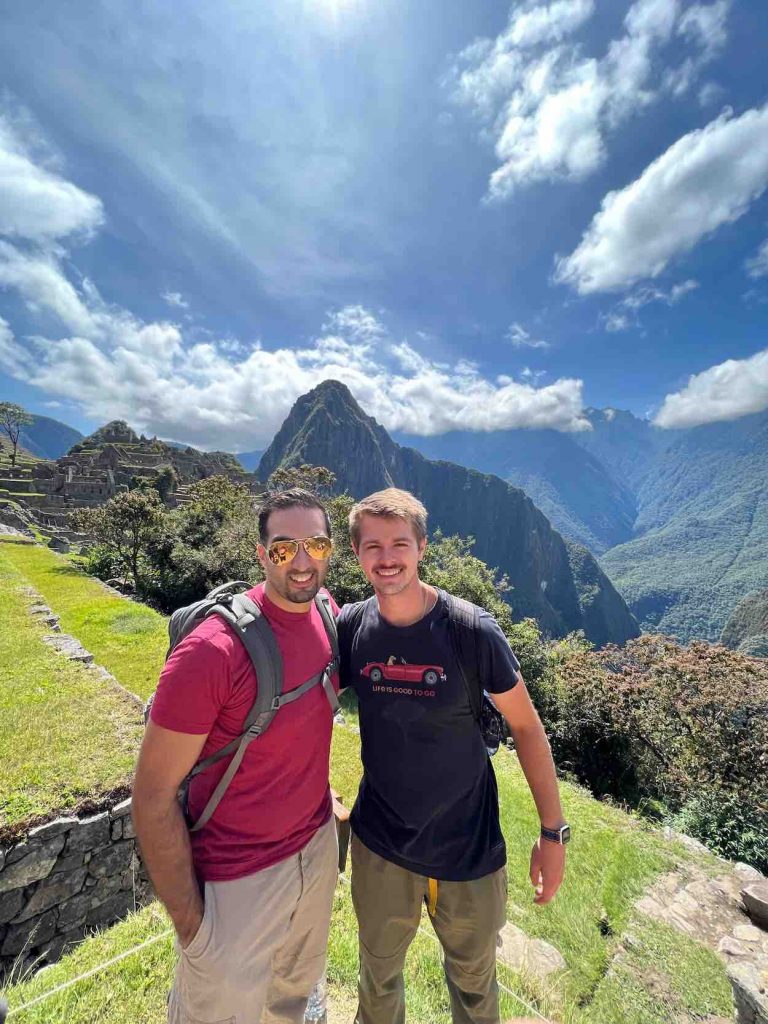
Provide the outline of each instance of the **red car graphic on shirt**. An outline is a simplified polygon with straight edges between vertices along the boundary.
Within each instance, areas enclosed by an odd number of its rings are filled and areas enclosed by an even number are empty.
[[[375,684],[384,679],[394,681],[413,682],[422,682],[429,686],[435,686],[439,680],[445,681],[446,677],[443,667],[435,665],[419,665],[409,664],[402,661],[398,662],[391,658],[388,663],[374,662],[367,663],[361,671],[361,675],[368,677]]]

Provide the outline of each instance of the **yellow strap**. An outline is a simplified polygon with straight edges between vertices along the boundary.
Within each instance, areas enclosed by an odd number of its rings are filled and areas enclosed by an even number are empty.
[[[434,917],[436,912],[438,893],[438,881],[433,878],[428,878],[428,911],[430,916]]]

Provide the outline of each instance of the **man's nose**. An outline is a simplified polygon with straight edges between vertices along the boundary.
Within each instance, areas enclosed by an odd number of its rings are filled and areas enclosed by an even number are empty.
[[[298,569],[306,570],[312,567],[313,561],[306,551],[303,544],[300,544],[298,551],[293,561],[294,567]]]

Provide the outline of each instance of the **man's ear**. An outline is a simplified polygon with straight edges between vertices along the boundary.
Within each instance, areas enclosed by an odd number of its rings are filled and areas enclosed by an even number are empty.
[[[422,561],[424,557],[427,545],[427,538],[423,538],[418,542],[419,561]]]
[[[268,559],[265,547],[261,543],[257,543],[257,556],[262,567],[266,571],[267,567]]]

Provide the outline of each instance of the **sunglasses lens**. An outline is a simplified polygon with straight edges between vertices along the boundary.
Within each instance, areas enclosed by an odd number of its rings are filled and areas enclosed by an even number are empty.
[[[297,553],[299,545],[297,541],[291,540],[277,542],[271,545],[268,550],[268,555],[273,564],[278,565],[285,564],[293,560]]]
[[[332,550],[332,542],[329,538],[322,536],[308,538],[305,542],[305,546],[308,553],[312,558],[323,560],[329,558]]]

